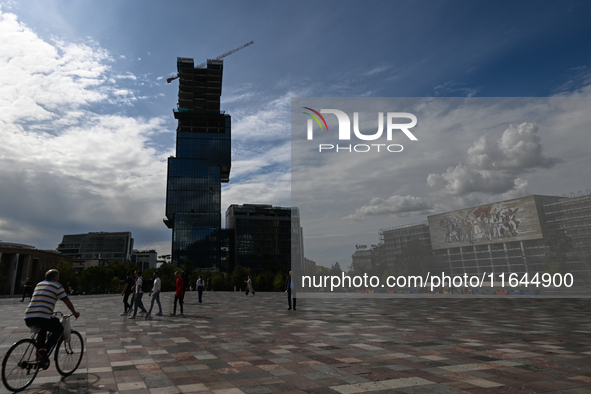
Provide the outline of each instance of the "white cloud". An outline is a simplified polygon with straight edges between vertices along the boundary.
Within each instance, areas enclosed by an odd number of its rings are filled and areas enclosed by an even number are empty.
[[[533,194],[559,194],[573,189],[582,190],[589,187],[585,171],[589,164],[587,148],[590,119],[588,98],[562,98],[399,98],[382,99],[306,98],[307,105],[316,108],[338,108],[350,113],[359,108],[363,130],[376,130],[375,112],[401,108],[416,115],[419,120],[415,130],[418,141],[410,142],[399,136],[405,150],[398,154],[378,153],[318,152],[318,143],[351,144],[362,141],[338,141],[336,135],[316,134],[313,142],[305,139],[305,126],[301,127],[301,136],[292,142],[292,204],[300,207],[307,258],[317,258],[319,262],[349,261],[355,244],[378,243],[379,229],[423,221],[430,215]],[[307,120],[298,118],[300,112],[294,108],[295,127]]]
[[[496,142],[490,142],[487,135],[480,137],[468,151],[467,163],[478,170],[509,170],[513,172],[522,172],[526,170],[538,168],[549,168],[561,161],[557,159],[544,157],[542,153],[543,148],[541,142],[541,138],[537,135],[538,131],[538,126],[531,123],[523,123],[519,125],[510,125]]]
[[[467,152],[466,164],[460,163],[456,166],[447,168],[446,172],[442,174],[429,174],[427,181],[428,185],[438,190],[436,194],[444,196],[460,196],[477,192],[488,194],[499,194],[513,192],[508,195],[519,194],[518,190],[524,190],[523,180],[518,180],[517,175],[539,168],[550,168],[561,161],[559,159],[543,157],[541,139],[537,134],[539,128],[533,123],[522,123],[516,126],[511,124],[496,141],[491,142],[488,135],[484,135],[477,139]]]
[[[129,72],[125,73],[127,74],[122,74],[113,76],[114,78],[119,79],[127,79],[136,80],[138,79],[136,76]],[[159,77],[159,79],[162,79],[162,77]]]
[[[279,97],[274,99],[259,108],[253,107],[247,107],[247,110],[239,109],[232,114],[233,120],[233,126],[232,133],[234,138],[240,139],[244,137],[251,139],[256,138],[271,138],[290,139],[290,134],[289,117],[292,93],[289,92]]]
[[[73,229],[79,232],[129,230],[153,232],[155,227],[167,231],[161,221],[164,211],[166,159],[172,152],[160,152],[152,147],[151,138],[166,131],[162,118],[133,118],[122,115],[103,114],[93,108],[97,105],[123,104],[137,100],[133,90],[117,86],[116,79],[135,81],[136,77],[129,73],[117,74],[112,70],[113,59],[109,53],[92,42],[73,44],[57,40],[51,43],[42,40],[30,29],[19,22],[14,14],[0,12],[0,35],[4,38],[0,50],[0,157],[2,198],[0,202],[0,238],[51,249],[57,247],[62,235]]]
[[[224,187],[222,195],[222,211],[232,204],[267,204],[277,206],[290,206],[291,194],[291,178],[289,173],[284,171],[274,172],[254,175],[247,180],[239,183],[234,184],[230,183]]]
[[[368,76],[381,73],[391,68],[391,66],[388,66],[384,65],[382,66],[377,66],[363,74],[366,76]]]
[[[478,88],[467,87],[465,83],[458,83],[454,81],[449,81],[441,85],[436,86],[434,89],[436,96],[442,96],[459,95],[467,97],[471,97],[475,96],[478,92]]]
[[[425,214],[429,212],[432,207],[431,202],[424,198],[420,197],[414,197],[409,195],[405,196],[394,195],[385,200],[380,198],[373,198],[368,205],[362,207],[357,209],[354,214],[344,217],[343,219],[358,221],[364,220],[366,216],[374,216],[389,215],[401,217],[408,216],[412,214]]]

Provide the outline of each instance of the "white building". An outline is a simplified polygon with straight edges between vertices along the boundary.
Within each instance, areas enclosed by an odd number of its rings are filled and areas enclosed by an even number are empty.
[[[155,270],[157,267],[158,259],[157,252],[154,250],[141,251],[135,250],[132,253],[131,259],[132,263],[138,264],[140,270],[144,271],[147,269],[151,269]]]

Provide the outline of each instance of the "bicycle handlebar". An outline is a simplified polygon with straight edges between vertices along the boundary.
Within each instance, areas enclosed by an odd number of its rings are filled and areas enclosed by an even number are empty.
[[[66,316],[63,312],[59,311],[54,311],[53,315],[58,316],[66,317],[70,317],[74,316],[73,313],[71,313],[67,315]]]

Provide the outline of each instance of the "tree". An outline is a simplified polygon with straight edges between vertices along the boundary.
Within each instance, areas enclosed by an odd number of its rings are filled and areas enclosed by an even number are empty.
[[[56,269],[59,271],[60,277],[60,282],[67,291],[67,286],[73,286],[74,285],[73,281],[76,275],[76,271],[71,264],[63,260],[60,260],[57,265]]]
[[[94,293],[103,293],[110,290],[111,284],[114,277],[113,272],[110,268],[97,266],[89,267],[83,270],[78,277],[79,291],[81,293],[85,293],[89,294]]]
[[[137,264],[129,262],[119,263],[112,261],[108,263],[108,267],[112,270],[114,275],[119,278],[126,278],[127,272],[131,272],[132,276],[135,271],[140,269]]]
[[[149,268],[145,270],[144,270],[141,275],[143,280],[142,285],[143,291],[150,290],[152,289],[152,285],[154,280],[153,277],[154,269]]]
[[[355,261],[353,261],[349,267],[349,269],[347,273],[347,275],[352,277],[355,276],[361,276],[365,273],[364,269],[362,265]]]
[[[330,275],[335,276],[341,276],[343,271],[342,270],[339,263],[337,262],[335,262],[331,267],[330,271]]]
[[[227,290],[228,288],[227,276],[226,273],[219,272],[215,272],[212,276],[211,283],[212,289],[220,291]]]
[[[239,289],[245,288],[245,284],[244,282],[247,278],[252,273],[250,269],[239,265],[237,265],[233,271],[230,277],[230,286],[233,290],[234,285]]]
[[[424,244],[420,239],[414,239],[409,241],[403,246],[400,254],[396,258],[396,265],[395,269],[398,275],[416,275],[425,276],[428,271],[428,266],[431,260],[431,256]]]
[[[371,269],[366,273],[370,276],[373,276],[382,277],[385,271],[387,271],[387,267],[385,263],[377,263],[372,265]]]
[[[275,283],[276,276],[284,277],[287,273],[285,270],[285,265],[280,262],[275,255],[268,253],[263,253],[259,255],[259,259],[261,262],[262,272],[257,275],[253,280],[254,281],[253,286],[259,291],[274,291],[275,287]]]
[[[162,291],[170,291],[174,290],[174,287],[176,280],[174,273],[180,270],[171,263],[164,263],[157,269],[158,273],[161,280]],[[187,287],[187,284],[184,285]]]
[[[186,290],[189,286],[191,281],[190,279],[194,271],[193,264],[191,261],[185,259],[183,263],[182,272],[183,279],[190,283],[184,283]],[[194,284],[196,282],[196,278],[195,280]],[[175,279],[174,276],[173,279]]]
[[[121,287],[120,279],[116,276],[112,278],[111,282],[107,288],[106,290],[110,292],[114,292],[117,293],[121,291],[122,290]]]
[[[273,287],[274,291],[284,291],[286,276],[282,275],[281,273],[277,273],[273,282]]]

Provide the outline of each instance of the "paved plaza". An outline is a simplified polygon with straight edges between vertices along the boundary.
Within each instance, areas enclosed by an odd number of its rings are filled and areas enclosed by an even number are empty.
[[[107,393],[136,394],[211,393],[219,394],[318,393],[591,393],[591,308],[589,299],[496,297],[449,298],[429,295],[406,298],[385,294],[371,298],[359,298],[349,295],[327,298],[299,298],[297,311],[288,311],[284,293],[256,293],[255,297],[233,292],[206,292],[203,304],[198,304],[195,291],[186,295],[185,317],[170,317],[173,293],[163,293],[164,317],[132,320],[122,317],[122,297],[118,295],[76,296],[71,298],[82,315],[72,326],[85,337],[86,351],[79,370],[73,375],[61,380],[53,365],[48,370],[40,372],[26,393]],[[22,319],[26,305],[17,298],[0,300],[0,353],[2,357],[15,341],[29,335]],[[66,311],[63,302],[58,309]]]

